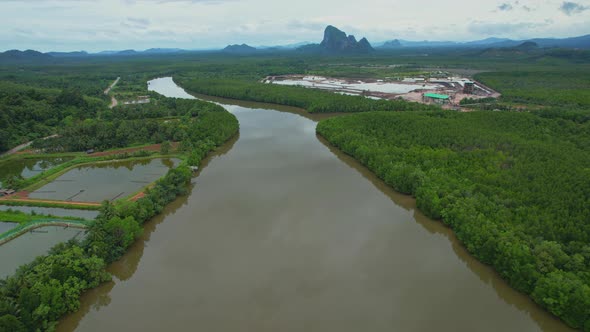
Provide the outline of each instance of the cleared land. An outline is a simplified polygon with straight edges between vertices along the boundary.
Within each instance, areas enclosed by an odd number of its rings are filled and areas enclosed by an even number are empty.
[[[477,99],[486,98],[499,98],[501,94],[479,82],[463,77],[407,78],[400,80],[375,79],[365,78],[361,79],[337,78],[309,75],[282,75],[280,76],[268,76],[261,82],[269,84],[299,86],[330,91],[341,94],[352,95],[358,95],[373,99],[385,99],[389,100],[400,98],[413,102],[432,103],[423,97],[425,93],[435,93],[448,95],[450,105],[458,105],[465,98]],[[473,84],[473,91],[471,92],[465,90],[466,84]]]

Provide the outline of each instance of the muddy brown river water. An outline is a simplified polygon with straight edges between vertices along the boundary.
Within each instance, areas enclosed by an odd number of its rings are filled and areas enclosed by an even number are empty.
[[[297,110],[265,105],[240,103],[216,99],[240,120],[240,134],[206,162],[192,184],[190,194],[175,201],[159,216],[147,223],[144,235],[121,260],[109,267],[115,279],[84,295],[80,311],[63,318],[58,331],[356,331],[568,331],[566,326],[534,304],[529,298],[513,290],[489,268],[471,257],[442,223],[428,219],[416,211],[413,199],[396,193],[353,160],[332,148],[315,134],[317,119]],[[169,78],[152,81],[149,88],[169,96],[184,96]]]

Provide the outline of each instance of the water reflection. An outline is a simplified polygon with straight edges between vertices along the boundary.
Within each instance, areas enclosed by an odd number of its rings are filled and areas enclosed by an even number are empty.
[[[148,221],[143,226],[144,230],[142,235],[119,260],[113,263],[108,267],[107,271],[113,275],[114,280],[103,284],[96,288],[89,290],[82,295],[80,308],[75,312],[67,315],[62,319],[58,328],[59,331],[74,331],[78,326],[83,317],[91,311],[100,311],[102,307],[108,306],[111,302],[110,293],[116,284],[128,280],[135,274],[137,270],[145,249],[149,242],[152,234],[156,231],[159,225],[180,208],[187,205],[188,200],[195,186],[194,181],[188,188],[187,195],[181,196],[166,206],[162,213]],[[195,175],[198,176],[209,164],[213,160],[228,153],[239,139],[239,134],[238,134],[201,161],[201,167]]]
[[[2,188],[2,182],[14,176],[21,176],[26,179],[39,174],[44,171],[54,167],[60,164],[73,159],[75,157],[46,157],[44,158],[29,158],[13,160],[9,160],[0,162],[0,188]]]

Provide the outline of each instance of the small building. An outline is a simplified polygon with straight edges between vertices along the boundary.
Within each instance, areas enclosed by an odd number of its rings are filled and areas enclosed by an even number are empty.
[[[475,86],[474,82],[470,81],[465,81],[464,83],[464,87],[463,92],[467,94],[473,94]]]
[[[85,152],[88,154],[92,154],[96,151],[93,149],[89,149]]]
[[[11,195],[15,193],[17,191],[10,189],[0,189],[0,197],[5,196]]]
[[[423,102],[433,102],[439,104],[445,104],[450,103],[450,96],[442,94],[432,93],[427,93],[423,94]]]

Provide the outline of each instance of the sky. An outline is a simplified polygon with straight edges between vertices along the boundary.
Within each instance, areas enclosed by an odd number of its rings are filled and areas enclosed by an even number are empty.
[[[41,51],[90,51],[158,48],[219,49],[229,44],[270,45],[284,45],[302,42],[320,42],[326,25],[331,24],[350,34],[354,34],[357,38],[366,37],[372,42],[400,39],[410,40],[461,41],[476,40],[494,36],[516,39],[543,37],[568,37],[590,34],[590,0],[521,0],[507,1],[485,0],[299,0],[293,1],[273,0],[6,0],[0,0],[0,50],[17,49],[33,49]]]

